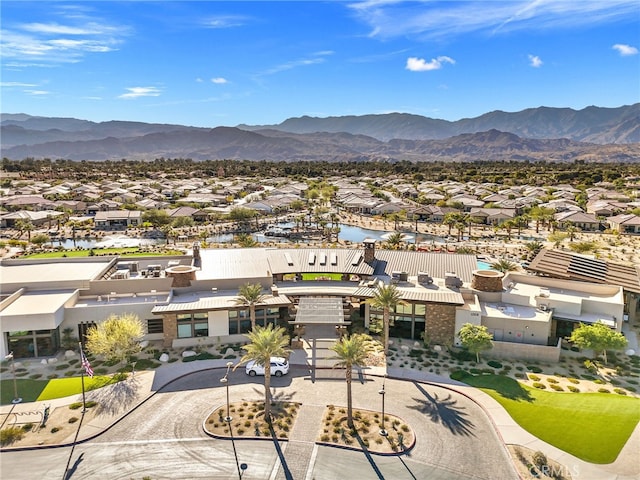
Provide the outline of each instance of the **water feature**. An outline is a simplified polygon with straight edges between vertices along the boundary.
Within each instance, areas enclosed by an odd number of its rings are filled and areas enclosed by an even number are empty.
[[[76,238],[75,242],[69,238],[52,240],[51,244],[54,246],[61,246],[66,249],[71,249],[78,248],[82,249],[103,248],[117,248],[138,247],[144,245],[166,244],[165,240],[148,239],[144,239],[129,237],[125,235],[116,235],[110,236],[108,235],[99,239],[95,238]]]

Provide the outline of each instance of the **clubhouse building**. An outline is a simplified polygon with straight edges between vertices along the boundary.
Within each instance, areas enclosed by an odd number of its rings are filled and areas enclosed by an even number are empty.
[[[338,333],[352,322],[359,322],[364,330],[374,334],[381,330],[382,312],[370,305],[379,284],[395,284],[404,302],[391,313],[390,336],[443,345],[456,345],[456,333],[464,323],[484,324],[494,336],[492,355],[557,361],[563,340],[577,324],[601,322],[620,332],[623,320],[638,322],[639,281],[636,291],[614,283],[596,283],[549,276],[493,272],[479,269],[475,255],[376,249],[375,240],[365,240],[360,248],[299,248],[201,249],[196,245],[188,256],[122,258],[113,256],[35,260],[15,259],[0,261],[1,294],[0,299],[1,356],[13,351],[16,358],[53,356],[59,351],[64,331],[81,340],[88,328],[112,315],[135,314],[146,324],[145,340],[158,344],[160,348],[184,348],[221,343],[244,342],[251,325],[248,307],[237,304],[239,288],[247,283],[263,285],[264,299],[256,307],[257,324],[292,325],[294,334],[313,335],[314,324],[333,325]]]

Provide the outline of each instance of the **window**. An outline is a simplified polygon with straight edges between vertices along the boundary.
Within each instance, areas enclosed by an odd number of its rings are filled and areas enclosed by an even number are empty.
[[[251,326],[250,313],[249,308],[241,310],[232,310],[228,311],[229,325],[229,335],[240,334],[244,334],[251,331]],[[265,326],[268,324],[272,324],[276,325],[280,317],[280,309],[276,307],[277,308],[264,308],[256,309],[256,325]]]
[[[208,312],[198,312],[200,313],[186,314],[177,314],[177,337],[181,338],[204,337],[208,336]]]
[[[147,333],[150,334],[154,334],[163,333],[164,329],[163,328],[163,320],[161,319],[147,319]]]

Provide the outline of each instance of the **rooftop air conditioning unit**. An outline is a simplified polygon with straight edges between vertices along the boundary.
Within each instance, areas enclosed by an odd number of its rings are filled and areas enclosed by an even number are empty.
[[[418,279],[418,283],[421,284],[432,285],[434,281],[432,277],[426,272],[418,272],[417,279]]]
[[[543,288],[540,288],[539,296],[542,297],[547,298],[550,296],[550,292],[548,288],[541,287]]]
[[[460,288],[463,284],[462,280],[453,272],[446,272],[445,275],[445,287],[450,288]]]

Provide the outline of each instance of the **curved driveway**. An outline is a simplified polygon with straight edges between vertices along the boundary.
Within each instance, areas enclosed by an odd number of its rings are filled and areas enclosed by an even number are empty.
[[[169,384],[103,434],[88,442],[77,445],[71,457],[71,478],[84,479],[157,479],[238,478],[232,441],[212,439],[203,433],[202,422],[212,410],[225,402],[225,392],[219,381],[225,370],[216,369],[192,373]],[[465,396],[436,386],[415,382],[386,379],[386,411],[402,418],[415,430],[417,441],[410,455],[386,457],[328,447],[315,447],[310,467],[305,479],[327,480],[339,478],[376,479],[457,479],[518,478],[506,449],[484,411]],[[346,387],[342,378],[311,381],[306,372],[293,366],[290,376],[271,379],[276,398],[300,402],[306,405],[346,405]],[[70,452],[68,448],[2,453],[2,470],[14,479],[62,478]],[[281,442],[279,449],[270,441],[235,440],[235,449],[239,462],[248,464],[243,480],[283,478],[282,460],[286,463],[287,442]],[[242,370],[230,373],[230,401],[263,398],[262,378],[248,378]],[[362,383],[354,381],[353,390],[354,407],[380,410],[380,378],[369,378]],[[280,458],[277,450],[285,453]]]

